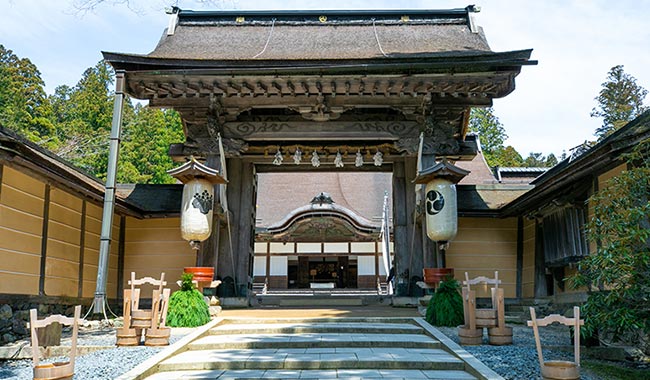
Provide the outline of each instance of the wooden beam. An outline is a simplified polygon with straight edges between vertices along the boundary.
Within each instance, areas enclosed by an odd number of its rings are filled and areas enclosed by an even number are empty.
[[[517,247],[516,266],[517,270],[516,275],[516,297],[520,300],[523,296],[523,272],[524,238],[524,226],[523,217],[519,216],[517,219]]]
[[[87,202],[86,200],[82,200],[81,218],[80,231],[79,250],[79,254],[78,279],[78,293],[77,295],[80,299],[83,295],[83,280],[84,282],[83,270],[85,262],[85,242],[86,224]],[[119,274],[119,268],[118,271]]]
[[[543,225],[539,220],[536,220],[535,225],[535,245],[534,288],[534,297],[538,298],[548,296],[546,276],[546,272],[544,254],[543,236],[544,232]]]
[[[393,179],[393,225],[394,247],[396,265],[397,269],[396,274],[396,283],[400,283],[399,279],[409,281],[411,276],[410,270],[409,243],[407,227],[407,209],[406,184],[405,171],[404,162],[394,164]],[[407,296],[407,287],[398,287],[396,294],[398,296]],[[407,279],[402,277],[407,275]]]
[[[121,215],[120,220],[120,227],[118,241],[118,258],[117,281],[117,291],[116,298],[121,298],[123,294],[124,286],[124,277],[126,242],[126,217]]]
[[[45,188],[43,210],[43,214],[41,236],[40,262],[39,281],[39,295],[46,296],[45,289],[46,270],[47,254],[48,233],[49,225],[50,192],[50,185],[46,183]]]

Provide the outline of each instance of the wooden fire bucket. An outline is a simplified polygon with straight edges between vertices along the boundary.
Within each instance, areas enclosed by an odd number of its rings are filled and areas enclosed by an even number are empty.
[[[116,346],[138,346],[140,342],[140,336],[136,330],[137,329],[121,329],[117,330],[116,337],[117,335],[116,342]],[[138,329],[140,332],[142,330]]]
[[[483,328],[472,329],[466,326],[459,326],[458,331],[459,341],[461,345],[481,345],[483,338]]]
[[[489,344],[498,346],[503,345],[511,345],[513,342],[513,331],[511,327],[503,326],[505,327],[498,327],[488,328],[488,332]]]
[[[131,326],[135,328],[150,328],[152,325],[152,310],[133,310],[131,313]]]
[[[488,328],[497,326],[497,311],[494,309],[476,309],[475,314],[476,326],[479,327],[488,327]]]
[[[66,362],[58,362],[38,365],[33,368],[33,376],[34,380],[44,380],[67,379],[72,379],[74,374],[74,365],[68,361]]]
[[[424,282],[430,285],[437,286],[439,282],[449,276],[454,277],[454,268],[424,268],[423,271]]]
[[[552,380],[573,380],[580,379],[580,371],[579,367],[575,362],[567,361],[545,361],[541,369],[543,379]]]
[[[184,267],[184,273],[191,273],[194,275],[193,280],[199,282],[212,282],[214,275],[214,267]]]
[[[162,327],[158,328],[153,328],[146,331],[145,336],[145,346],[160,346],[169,345],[169,339],[171,331],[171,328],[167,327]]]

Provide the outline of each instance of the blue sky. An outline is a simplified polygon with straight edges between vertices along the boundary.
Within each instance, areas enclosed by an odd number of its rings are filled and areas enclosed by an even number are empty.
[[[506,143],[512,145],[523,155],[533,152],[553,153],[557,155],[585,141],[594,139],[593,133],[602,120],[589,117],[602,83],[611,67],[622,63],[626,72],[634,76],[643,87],[650,90],[650,28],[646,25],[650,17],[650,1],[642,0],[593,1],[555,0],[533,1],[484,0],[475,2],[482,10],[476,16],[477,24],[483,27],[491,47],[495,52],[533,48],[533,58],[539,61],[539,66],[525,67],[517,78],[517,89],[506,98],[495,100],[494,107],[509,136]],[[102,4],[91,12],[77,15],[72,7],[73,0],[4,0],[0,21],[0,43],[20,56],[30,58],[39,67],[49,94],[60,84],[75,85],[85,69],[101,59],[101,51],[147,53],[154,48],[168,22],[164,7],[175,1],[149,0],[129,0],[134,11],[123,5]],[[420,1],[296,1],[288,0],[246,1],[215,1],[208,5],[188,0],[179,2],[180,7],[186,9],[216,8],[215,4],[225,9],[289,9],[462,8],[473,2],[452,0]]]

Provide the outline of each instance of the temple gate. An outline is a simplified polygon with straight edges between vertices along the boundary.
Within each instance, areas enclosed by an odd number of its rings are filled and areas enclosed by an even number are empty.
[[[476,141],[466,138],[470,108],[492,106],[492,99],[505,96],[515,89],[515,78],[523,66],[537,63],[529,59],[532,50],[491,52],[481,28],[474,24],[474,6],[463,9],[439,10],[307,11],[188,11],[174,8],[168,27],[156,48],[147,55],[104,53],[105,58],[123,78],[125,92],[138,99],[147,99],[152,107],[175,108],[182,116],[186,141],[170,146],[170,156],[182,163],[192,156],[219,170],[225,161],[228,179],[227,194],[230,217],[230,231],[225,224],[225,214],[216,212],[213,235],[202,246],[197,265],[214,266],[219,276],[235,278],[237,295],[248,296],[252,284],[254,243],[257,189],[255,174],[281,172],[381,171],[392,173],[393,238],[398,277],[420,276],[424,267],[445,266],[434,243],[428,240],[421,220],[421,201],[413,181],[420,167],[428,167],[438,159],[469,160],[476,154]]]

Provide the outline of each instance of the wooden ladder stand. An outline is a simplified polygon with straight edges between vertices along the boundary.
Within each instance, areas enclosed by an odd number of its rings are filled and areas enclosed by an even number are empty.
[[[556,380],[571,380],[580,378],[580,326],[584,325],[584,320],[580,320],[580,307],[574,306],[574,318],[569,318],[556,314],[549,315],[541,319],[537,319],[534,307],[530,307],[531,320],[527,321],[527,325],[533,328],[540,367],[543,379]],[[538,327],[539,326],[543,327],[556,322],[568,326],[574,327],[574,361],[544,361]]]
[[[117,340],[116,344],[119,346],[130,346],[139,345],[143,330],[145,330],[145,345],[164,345],[168,344],[170,329],[165,326],[167,308],[170,292],[170,288],[162,289],[166,284],[164,278],[166,273],[162,272],[160,280],[155,279],[151,277],[146,277],[139,279],[135,279],[135,272],[131,272],[131,280],[129,280],[130,289],[124,289],[124,323],[123,327],[117,334]],[[143,310],[139,308],[139,299],[142,292],[137,287],[146,284],[150,284],[158,287],[152,291],[152,309],[148,310]]]
[[[74,369],[77,346],[78,329],[81,312],[81,305],[76,305],[74,311],[74,317],[68,317],[61,315],[52,315],[41,320],[38,320],[36,309],[30,309],[30,327],[33,361],[33,376],[34,380],[72,379],[74,373]],[[45,327],[55,322],[57,322],[63,325],[69,325],[73,327],[70,354],[67,362],[58,362],[39,365],[39,358],[40,354],[39,349],[38,337],[36,329]]]
[[[458,328],[461,344],[470,345],[480,345],[482,342],[483,332],[483,328],[488,328],[489,343],[495,345],[503,345],[512,344],[512,328],[505,326],[505,309],[504,292],[503,288],[499,288],[501,281],[498,277],[498,271],[495,271],[495,277],[491,278],[480,276],[470,280],[467,271],[465,275],[466,280],[463,283],[462,293],[465,324]],[[480,285],[478,284],[495,285],[491,290],[491,308],[476,309],[476,291],[471,289],[471,285]]]

